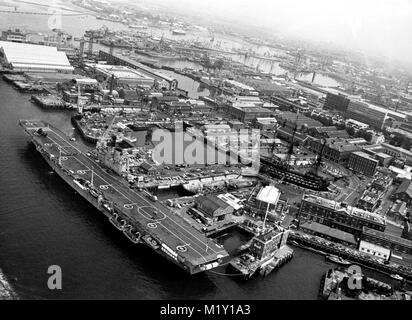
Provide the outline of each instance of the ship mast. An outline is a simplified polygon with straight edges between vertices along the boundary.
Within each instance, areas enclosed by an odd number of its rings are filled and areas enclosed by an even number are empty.
[[[263,231],[262,229],[263,233],[265,230],[265,226],[266,222],[269,209],[270,203],[268,202],[266,211],[263,223]]]

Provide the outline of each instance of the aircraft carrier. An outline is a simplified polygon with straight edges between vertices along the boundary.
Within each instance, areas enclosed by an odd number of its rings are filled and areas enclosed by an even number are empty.
[[[229,256],[224,248],[192,227],[182,218],[157,201],[146,192],[132,190],[126,185],[121,177],[113,173],[109,173],[98,163],[80,150],[80,145],[72,141],[62,132],[48,123],[41,121],[20,120],[19,123],[30,137],[37,150],[56,173],[80,195],[107,217],[111,223],[131,241],[136,244],[144,244],[189,273],[194,274],[215,268],[229,260]]]

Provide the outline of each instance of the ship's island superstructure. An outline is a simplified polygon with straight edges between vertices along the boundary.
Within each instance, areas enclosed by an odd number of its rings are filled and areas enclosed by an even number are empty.
[[[224,248],[189,225],[186,221],[159,202],[148,192],[130,189],[124,182],[123,178],[109,171],[78,148],[80,147],[62,132],[46,122],[38,121],[20,120],[20,124],[31,138],[32,142],[38,151],[57,174],[65,181],[79,194],[106,216],[113,225],[135,244],[144,243],[161,255],[171,261],[191,274],[202,272],[217,267],[226,262],[229,258],[228,254]]]

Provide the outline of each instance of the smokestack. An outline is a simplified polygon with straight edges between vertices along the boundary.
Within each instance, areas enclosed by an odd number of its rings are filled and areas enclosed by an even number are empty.
[[[313,84],[316,76],[316,72],[313,72],[312,82]]]
[[[112,74],[110,82],[110,90],[109,94],[111,95],[113,90],[114,84],[114,74]]]
[[[88,54],[90,56],[92,55],[93,51],[93,37],[90,37],[89,39]]]
[[[83,62],[84,50],[85,41],[84,38],[81,38],[80,42],[79,55],[79,62],[81,63]]]
[[[110,46],[110,55],[113,56],[114,52],[114,43],[115,42],[111,41]]]
[[[61,40],[61,32],[58,32],[57,41],[57,48],[58,52],[60,50]]]

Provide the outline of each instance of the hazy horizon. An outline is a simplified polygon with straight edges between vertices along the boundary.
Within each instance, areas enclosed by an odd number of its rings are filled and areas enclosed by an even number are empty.
[[[299,38],[316,42],[330,42],[348,49],[368,55],[379,56],[402,61],[412,66],[412,1],[408,0],[289,0],[256,0],[252,1],[240,0],[205,0],[201,1],[189,0],[159,0],[147,2],[145,3],[155,3],[172,7],[186,14],[193,13],[214,16],[218,19],[232,20],[243,24],[272,30],[275,35],[287,37]]]

